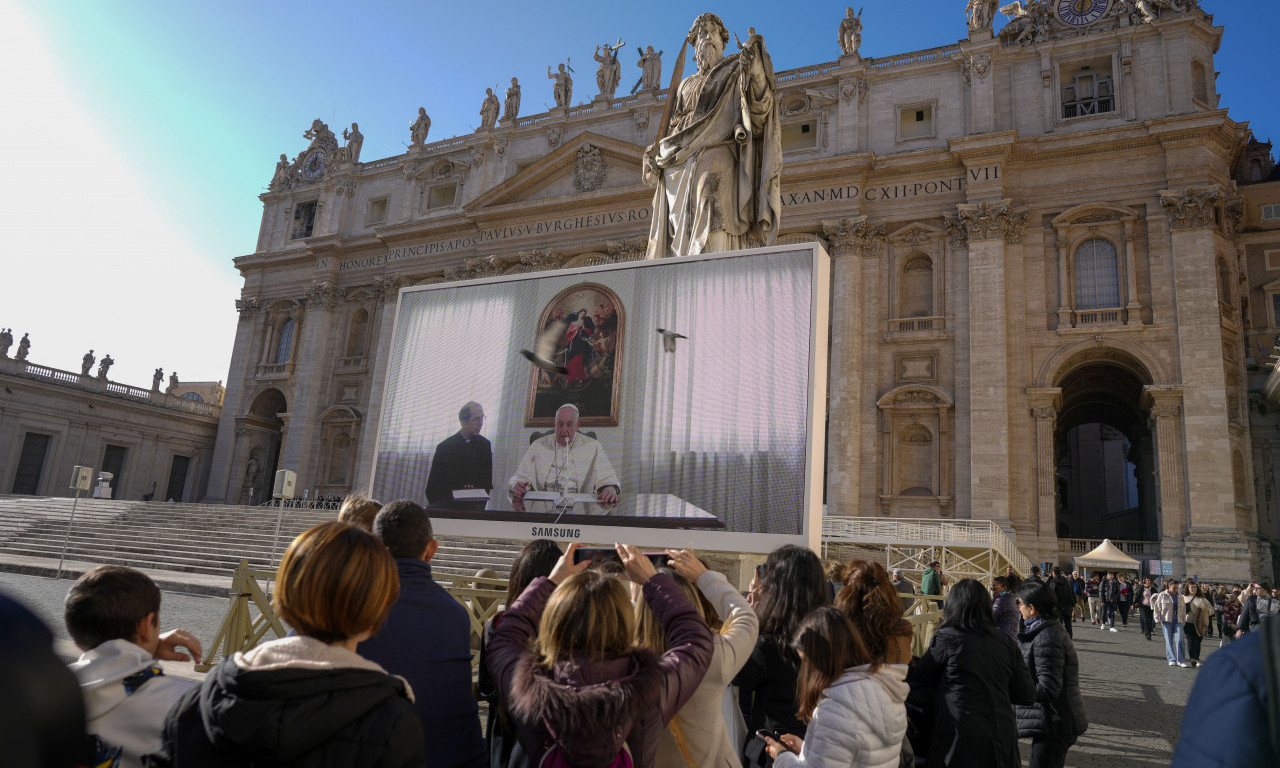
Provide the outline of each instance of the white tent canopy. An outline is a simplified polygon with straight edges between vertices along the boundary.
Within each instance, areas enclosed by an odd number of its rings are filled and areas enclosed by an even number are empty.
[[[1073,558],[1075,567],[1096,570],[1126,570],[1139,572],[1141,565],[1137,560],[1127,555],[1114,545],[1108,539],[1104,539],[1101,544],[1087,554]]]

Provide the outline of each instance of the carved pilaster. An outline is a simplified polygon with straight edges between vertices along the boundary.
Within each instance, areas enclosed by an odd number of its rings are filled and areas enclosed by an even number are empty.
[[[374,283],[374,290],[377,300],[381,303],[385,304],[396,300],[400,290],[406,282],[404,277],[398,274],[395,274],[388,277],[381,277],[376,279]]]
[[[885,227],[884,223],[870,224],[865,215],[853,218],[822,222],[823,233],[831,247],[832,254],[836,259],[849,255],[874,256],[878,250],[886,241]]]
[[[305,303],[308,311],[314,311],[319,310],[330,311],[337,307],[346,296],[346,288],[337,287],[327,280],[308,287],[305,293]]]
[[[1187,512],[1184,500],[1183,458],[1185,454],[1181,437],[1181,409],[1183,394],[1181,386],[1147,386],[1143,388],[1141,406],[1148,410],[1150,427],[1155,439],[1156,449],[1156,479],[1160,504],[1161,541],[1165,559],[1180,559],[1170,556],[1170,552],[1180,552],[1182,540],[1188,526]],[[1180,564],[1175,561],[1175,574]]]
[[[1057,504],[1055,440],[1056,419],[1061,406],[1061,388],[1035,388],[1027,390],[1030,413],[1034,420],[1035,459],[1036,463],[1037,507],[1035,520],[1042,558],[1047,557],[1052,558],[1057,548]]]
[[[616,262],[621,262],[639,260],[644,258],[647,248],[647,240],[640,238],[635,239],[607,241],[606,245],[607,251],[612,260]]]
[[[1011,200],[1005,199],[994,203],[963,204],[957,205],[957,215],[945,217],[946,226],[956,247],[965,247],[968,242],[1001,239],[1008,243],[1021,243],[1029,211],[1025,208],[1014,210],[1010,210]]]
[[[1188,187],[1182,191],[1164,190],[1160,192],[1161,203],[1169,219],[1171,228],[1178,230],[1212,227],[1215,222],[1215,203],[1219,196],[1219,190],[1215,187],[1194,188]]]
[[[249,297],[235,300],[236,309],[239,314],[239,322],[244,323],[251,322],[262,304],[258,297]]]

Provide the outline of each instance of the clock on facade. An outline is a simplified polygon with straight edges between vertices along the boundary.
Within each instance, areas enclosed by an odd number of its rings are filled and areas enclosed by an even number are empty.
[[[302,175],[309,180],[313,180],[318,178],[323,175],[325,171],[326,157],[325,153],[319,149],[314,149],[305,158],[302,165]]]
[[[1086,26],[1096,21],[1104,15],[1110,4],[1111,0],[1058,0],[1056,10],[1058,18],[1064,23],[1077,28]]]

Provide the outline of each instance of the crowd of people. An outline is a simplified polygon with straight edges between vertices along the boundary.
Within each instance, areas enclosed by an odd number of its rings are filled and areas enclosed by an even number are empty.
[[[1215,618],[1223,639],[1244,635],[1280,612],[1280,598],[1261,583],[1232,591],[1192,581],[1136,584],[1115,573],[1093,578],[1034,570],[1024,581],[1011,571],[987,586],[967,577],[951,585],[934,562],[925,571],[920,592],[899,573],[865,560],[823,563],[810,549],[787,544],[770,553],[744,594],[687,549],[650,553],[619,543],[608,558],[544,540],[529,541],[512,564],[505,602],[480,633],[478,679],[472,684],[472,615],[431,576],[437,544],[427,512],[413,501],[377,502],[353,497],[344,504],[338,520],[307,529],[290,544],[279,565],[272,604],[290,634],[224,659],[198,683],[165,676],[161,660],[201,660],[201,643],[184,630],[160,631],[160,590],[146,574],[121,566],[96,567],[76,580],[65,600],[66,629],[84,653],[72,666],[49,665],[51,637],[37,619],[6,598],[0,643],[28,654],[17,668],[36,671],[9,681],[28,721],[23,742],[31,765],[168,766],[609,766],[1019,766],[1019,739],[1029,739],[1030,766],[1059,766],[1088,724],[1070,626],[1078,620],[1110,631],[1127,623],[1127,606],[1139,606],[1143,631],[1161,626],[1171,664],[1195,664]],[[931,643],[913,658],[913,626],[905,614],[921,601],[941,604],[941,618]],[[488,707],[483,732],[478,700]],[[1198,755],[1193,740],[1180,752]]]

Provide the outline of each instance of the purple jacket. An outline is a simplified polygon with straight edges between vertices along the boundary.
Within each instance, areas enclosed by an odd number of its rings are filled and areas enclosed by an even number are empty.
[[[496,629],[488,650],[487,665],[502,699],[507,702],[531,765],[537,765],[550,745],[557,745],[567,760],[579,766],[609,765],[625,741],[638,768],[650,768],[654,765],[656,735],[695,692],[710,663],[713,651],[712,633],[670,575],[658,574],[643,584],[643,597],[664,627],[669,650],[660,657],[642,649],[614,659],[558,661],[550,673],[539,664],[531,646],[544,607],[555,586],[548,578],[536,578],[507,611]]]
[[[1020,615],[1016,605],[1014,596],[1011,592],[1005,591],[995,598],[993,605],[993,618],[998,628],[1010,637],[1016,640],[1018,635]]]

